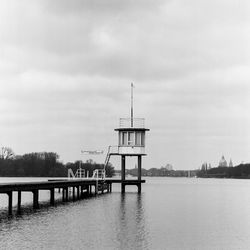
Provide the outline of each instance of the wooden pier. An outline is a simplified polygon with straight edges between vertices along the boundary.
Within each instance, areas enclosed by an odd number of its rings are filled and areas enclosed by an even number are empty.
[[[62,191],[62,201],[65,202],[72,200],[73,201],[81,199],[86,195],[88,196],[112,192],[112,183],[122,183],[122,185],[134,185],[141,186],[141,183],[145,183],[145,180],[132,180],[110,179],[103,180],[99,179],[85,179],[71,180],[66,179],[62,180],[53,180],[34,182],[2,183],[4,184],[0,184],[0,194],[8,194],[8,214],[12,216],[13,210],[13,192],[17,192],[17,213],[20,214],[21,212],[21,202],[22,192],[33,192],[33,208],[35,209],[39,208],[39,190],[50,190],[50,205],[55,205],[55,191],[57,188],[59,192]],[[69,189],[72,189],[71,196],[69,198]]]

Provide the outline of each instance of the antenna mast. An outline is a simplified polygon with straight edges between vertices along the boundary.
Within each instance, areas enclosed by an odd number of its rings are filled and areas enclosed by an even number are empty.
[[[134,86],[132,82],[131,84],[131,127],[133,127],[133,90]]]

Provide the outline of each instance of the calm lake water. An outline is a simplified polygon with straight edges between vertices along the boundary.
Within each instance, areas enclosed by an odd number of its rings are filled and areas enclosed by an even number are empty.
[[[125,195],[120,194],[120,185],[114,185],[112,193],[64,204],[58,202],[55,207],[48,206],[48,191],[40,191],[41,208],[34,212],[31,205],[32,197],[30,193],[25,193],[22,203],[24,210],[22,215],[7,218],[6,213],[7,196],[0,193],[0,249],[122,249],[126,250],[131,249],[210,249],[250,249],[250,180],[210,179],[186,178],[147,178],[147,183],[143,185],[141,195],[136,194],[136,187],[128,187]],[[56,197],[60,200],[61,194],[56,193]],[[7,179],[1,178],[1,182]]]

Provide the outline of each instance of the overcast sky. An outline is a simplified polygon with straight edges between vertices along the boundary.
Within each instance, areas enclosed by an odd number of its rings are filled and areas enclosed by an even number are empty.
[[[31,152],[50,151],[57,152],[64,163],[81,159],[86,160],[87,156],[80,155],[80,150],[106,150],[109,145],[117,145],[117,134],[113,129],[117,127],[119,118],[130,116],[130,82],[135,83],[135,117],[145,117],[147,127],[151,129],[146,138],[146,147],[148,156],[143,159],[143,167],[147,168],[164,166],[168,163],[173,164],[174,169],[194,169],[200,167],[204,160],[216,167],[223,153],[228,162],[231,157],[234,164],[250,161],[250,14],[250,2],[246,0],[237,1],[229,0],[194,0],[186,1],[126,0],[122,1],[112,0],[65,0],[17,1],[2,0],[0,4],[0,146],[10,146],[17,155]],[[104,156],[92,160],[100,161],[104,160]],[[120,167],[114,160],[115,167]]]

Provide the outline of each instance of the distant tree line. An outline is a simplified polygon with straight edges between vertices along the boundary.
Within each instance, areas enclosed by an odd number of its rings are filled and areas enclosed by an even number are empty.
[[[191,177],[196,175],[197,171],[195,170],[190,171],[182,170],[169,170],[163,167],[161,168],[152,168],[148,170],[144,169],[142,169],[142,176],[146,176],[161,177],[188,177],[189,174],[189,172]],[[136,168],[132,169],[128,169],[126,173],[131,175],[133,176],[137,176],[138,172],[138,169]]]
[[[201,170],[189,170],[191,171],[183,170],[168,170],[164,167],[160,168],[153,168],[146,170],[147,169],[142,169],[142,176],[165,177],[163,176],[174,177],[189,177],[187,176],[193,177],[195,176],[203,178],[239,178],[250,179],[250,163],[246,164],[241,164],[237,166],[233,167],[224,167],[210,168],[202,167]],[[133,176],[137,176],[138,172],[138,168],[133,168],[135,169],[130,169],[126,171],[126,173]]]
[[[250,165],[249,163],[247,164],[241,164],[237,166],[233,167],[221,167],[213,168],[206,170],[203,169],[198,172],[197,175],[198,177],[209,178],[239,178],[250,179]]]
[[[19,156],[15,156],[13,151],[9,148],[3,147],[1,152],[0,163],[0,176],[3,177],[68,177],[68,169],[72,169],[74,174],[80,165],[79,161],[71,162],[64,164],[58,160],[60,156],[56,153],[52,152],[35,152],[26,154]],[[94,169],[103,169],[104,164],[100,164],[96,163],[91,160],[86,161],[88,162],[82,163],[81,161],[81,168],[85,169],[85,172],[89,171],[89,176],[92,176]],[[110,163],[106,168],[106,175],[111,178],[114,174],[114,168]]]

